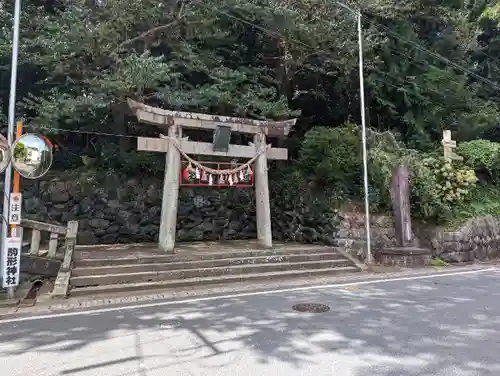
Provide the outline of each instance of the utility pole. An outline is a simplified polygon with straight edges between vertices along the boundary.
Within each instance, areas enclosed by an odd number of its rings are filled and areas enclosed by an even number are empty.
[[[372,260],[371,243],[370,220],[369,197],[368,168],[366,122],[365,94],[364,91],[364,73],[363,69],[364,63],[363,48],[362,25],[362,17],[361,12],[357,12],[358,34],[359,64],[360,106],[361,108],[362,132],[363,170],[365,205],[365,218],[366,240],[367,251],[366,254],[366,262],[371,264]]]
[[[15,0],[13,23],[12,59],[11,66],[11,71],[10,92],[8,114],[8,129],[7,133],[8,147],[12,146],[16,119],[15,118],[16,92],[19,45],[20,23],[21,0]],[[10,161],[5,171],[3,211],[2,218],[2,245],[1,252],[3,252],[5,248],[6,240],[9,236],[9,228],[7,223],[9,203],[9,198],[11,190],[12,170],[12,162]],[[9,298],[14,298],[14,288],[10,288],[8,288],[8,294]]]
[[[371,244],[370,218],[369,199],[368,168],[367,143],[366,120],[365,95],[364,88],[364,76],[363,69],[364,65],[363,44],[362,21],[362,15],[360,10],[354,9],[344,3],[334,0],[334,2],[356,16],[357,20],[358,43],[359,57],[359,74],[360,96],[361,117],[362,125],[362,148],[363,170],[364,192],[365,219],[366,239],[366,262],[371,263],[373,259],[372,255]]]

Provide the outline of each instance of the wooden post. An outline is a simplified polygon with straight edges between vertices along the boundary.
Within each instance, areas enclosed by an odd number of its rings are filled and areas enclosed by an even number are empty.
[[[412,234],[410,208],[410,197],[409,174],[408,168],[402,164],[393,169],[392,178],[391,196],[392,196],[394,216],[395,217],[396,237],[399,247],[412,246]]]
[[[67,225],[66,235],[65,240],[65,253],[63,261],[60,270],[63,271],[68,271],[70,270],[73,257],[74,249],[75,249],[78,230],[78,221],[69,221]]]
[[[260,245],[266,248],[272,248],[272,233],[271,224],[270,201],[268,178],[267,158],[266,151],[258,156],[254,163],[255,179],[256,211],[257,223],[257,238],[259,245]],[[261,133],[254,136],[254,141],[256,152],[266,147],[266,139],[265,134]]]
[[[32,229],[32,233],[30,249],[30,254],[33,255],[37,255],[39,254],[40,242],[41,233],[40,230],[36,229]]]
[[[58,241],[58,234],[56,233],[50,233],[49,248],[48,253],[48,257],[54,258],[56,257]]]
[[[451,161],[452,148],[456,145],[455,144],[451,138],[451,131],[449,130],[444,130],[443,133],[442,143],[443,145],[443,151],[444,159],[447,161]]]
[[[179,187],[179,177],[181,164],[179,151],[175,146],[170,146],[166,154],[166,161],[162,202],[160,227],[159,236],[159,249],[166,252],[173,252],[175,245],[176,229]],[[176,125],[170,125],[168,131],[168,136],[180,140],[181,136],[181,128]]]
[[[460,155],[455,154],[453,150],[455,149],[457,145],[456,141],[452,140],[451,134],[451,130],[444,130],[443,133],[442,143],[443,147],[443,154],[445,161],[450,162],[453,160],[461,160],[463,159]]]

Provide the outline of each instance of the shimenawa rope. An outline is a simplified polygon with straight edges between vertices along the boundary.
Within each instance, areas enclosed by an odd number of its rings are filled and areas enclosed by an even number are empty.
[[[161,135],[160,137],[169,141],[181,154],[187,161],[196,167],[205,172],[209,174],[216,175],[233,175],[241,171],[248,169],[251,164],[262,154],[268,149],[269,149],[271,145],[267,145],[256,153],[257,154],[245,163],[233,169],[228,169],[220,170],[212,169],[203,165],[199,162],[195,160],[185,153],[181,148],[179,140],[175,138],[167,136]]]

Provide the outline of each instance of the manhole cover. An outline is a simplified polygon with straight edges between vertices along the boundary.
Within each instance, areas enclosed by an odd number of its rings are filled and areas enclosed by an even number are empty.
[[[169,329],[174,328],[180,326],[180,321],[174,320],[176,321],[171,321],[160,325],[161,328],[165,329]]]
[[[292,309],[299,312],[320,313],[326,312],[330,310],[330,307],[326,305],[320,304],[297,304],[292,307]]]

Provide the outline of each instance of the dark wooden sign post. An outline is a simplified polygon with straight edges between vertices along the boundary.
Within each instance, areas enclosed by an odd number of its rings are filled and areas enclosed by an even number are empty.
[[[393,169],[392,178],[391,194],[392,196],[396,233],[396,237],[399,247],[406,247],[412,245],[412,233],[411,220],[410,199],[409,170],[405,165],[398,165]]]

